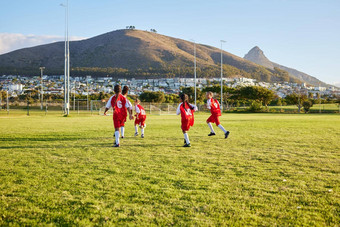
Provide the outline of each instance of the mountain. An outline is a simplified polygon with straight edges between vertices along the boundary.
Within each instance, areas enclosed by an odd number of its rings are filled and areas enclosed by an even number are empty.
[[[295,69],[291,68],[275,63],[271,61],[265,56],[263,51],[257,46],[256,46],[250,50],[244,57],[244,59],[248,60],[255,63],[271,69],[278,68],[282,70],[287,71],[290,75],[290,76],[295,78],[299,80],[315,86],[319,86],[320,85],[324,86],[328,86],[327,84],[321,81],[316,78],[305,73],[299,71]]]
[[[193,51],[194,43],[180,39],[170,37],[152,32],[137,30],[124,29],[110,32],[84,40],[70,42],[70,54],[71,76],[91,75],[96,76],[110,75],[116,77],[135,77],[162,76],[173,77],[177,76],[186,77],[193,77]],[[17,50],[6,54],[0,55],[0,74],[9,74],[38,75],[40,66],[46,67],[45,73],[50,74],[63,74],[64,66],[64,42],[57,42],[49,44]],[[229,77],[242,76],[268,82],[279,81],[299,81],[294,78],[288,76],[282,71],[264,67],[224,51],[223,54],[223,62],[224,76]],[[206,45],[200,44],[196,44],[197,62],[197,77],[220,77],[220,58],[221,54],[220,49]]]

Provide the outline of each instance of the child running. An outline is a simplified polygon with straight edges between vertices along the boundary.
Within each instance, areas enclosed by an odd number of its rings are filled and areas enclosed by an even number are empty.
[[[146,126],[145,122],[146,118],[146,114],[144,109],[140,104],[140,100],[137,98],[136,97],[135,103],[135,107],[136,117],[134,125],[135,125],[135,136],[138,136],[138,125],[141,129],[141,138],[144,138],[144,129]]]
[[[115,85],[114,89],[115,95],[111,96],[106,106],[104,113],[104,116],[111,106],[113,109],[113,122],[115,130],[115,140],[114,147],[120,147],[119,138],[119,128],[123,125],[124,125],[125,116],[127,111],[127,108],[130,108],[130,106],[126,99],[121,93],[121,86],[119,85]],[[130,115],[130,119],[132,119],[133,118],[131,114]]]
[[[188,133],[187,133],[190,128],[190,127],[194,125],[194,112],[197,111],[197,107],[194,105],[189,103],[188,100],[188,95],[187,95],[183,93],[181,94],[180,95],[180,100],[181,102],[178,107],[177,110],[176,114],[178,115],[181,114],[181,128],[184,135],[184,143],[185,143],[184,147],[191,147],[190,141],[189,138]]]
[[[213,98],[213,94],[212,92],[208,92],[206,93],[207,103],[207,108],[210,109],[211,113],[211,116],[207,119],[207,123],[211,131],[209,135],[208,133],[208,136],[212,136],[216,135],[213,129],[213,127],[211,123],[215,123],[224,133],[225,134],[225,138],[228,138],[230,132],[225,130],[223,126],[221,125],[219,120],[219,116],[221,116],[220,104],[219,103],[216,99]]]
[[[121,136],[122,140],[124,138],[125,128],[125,124],[127,116],[127,115],[127,111],[131,117],[132,115],[132,106],[131,102],[127,99],[127,95],[129,90],[128,86],[124,86],[122,91],[122,95],[126,98],[126,100],[128,103],[130,107],[126,109],[128,110],[123,114],[125,114],[124,117],[125,117],[123,125],[121,127]]]

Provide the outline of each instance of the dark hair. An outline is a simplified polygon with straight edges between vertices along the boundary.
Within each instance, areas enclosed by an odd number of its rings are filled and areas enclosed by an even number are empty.
[[[121,93],[121,86],[118,84],[114,86],[114,90],[115,94],[117,94]]]
[[[126,95],[128,93],[129,89],[129,87],[125,85],[122,90],[122,95]]]
[[[139,100],[141,99],[137,98],[134,100],[138,103],[141,101]]]
[[[183,107],[186,111],[185,104],[186,103],[192,111],[193,108],[194,109],[189,103],[188,101],[189,99],[187,94],[183,93],[182,92],[179,96],[183,103],[182,104]]]

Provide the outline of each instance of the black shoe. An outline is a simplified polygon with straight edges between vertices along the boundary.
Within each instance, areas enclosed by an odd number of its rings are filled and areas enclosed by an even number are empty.
[[[191,146],[190,142],[189,144],[186,144],[182,147],[191,147]]]
[[[141,138],[144,138],[144,134],[141,134]]]
[[[121,136],[121,139],[124,139],[124,136]]]
[[[134,135],[134,136],[138,136],[138,132],[137,131]]]
[[[114,144],[113,148],[114,147],[120,147],[120,145],[118,144]]]
[[[211,131],[209,135],[208,133],[208,136],[212,136],[216,135],[216,134],[212,132]]]
[[[228,130],[225,134],[225,139],[227,139],[230,133]]]

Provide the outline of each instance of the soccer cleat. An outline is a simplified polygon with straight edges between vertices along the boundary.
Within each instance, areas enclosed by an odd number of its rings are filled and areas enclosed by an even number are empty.
[[[208,136],[212,136],[216,135],[216,134],[212,132],[211,131],[209,135],[208,133]]]
[[[114,144],[113,148],[114,147],[120,147],[120,144]]]
[[[141,138],[144,138],[144,134],[141,134]]]
[[[189,144],[186,144],[182,147],[191,147],[191,146],[190,142]]]
[[[121,139],[124,139],[124,136],[121,136]]]
[[[225,134],[225,139],[227,139],[230,133],[228,130]]]
[[[137,131],[134,135],[134,136],[138,136],[138,132]]]

